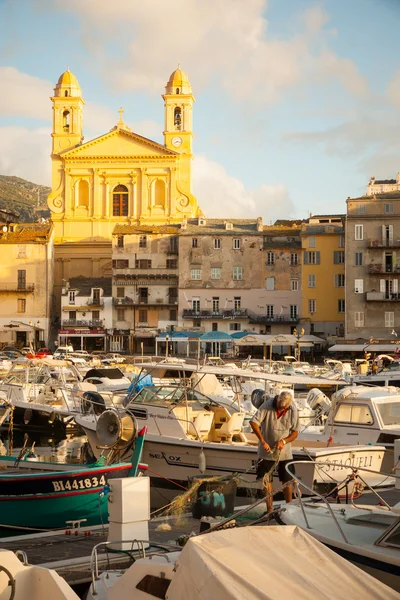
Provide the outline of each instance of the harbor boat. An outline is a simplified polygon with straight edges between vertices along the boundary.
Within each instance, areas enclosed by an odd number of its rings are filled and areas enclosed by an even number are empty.
[[[42,600],[46,598],[53,600],[79,600],[78,596],[67,583],[56,571],[27,563],[25,553],[19,551],[18,555],[8,550],[0,549],[0,597],[12,600]],[[23,563],[19,557],[23,558]]]
[[[114,464],[98,464],[77,466],[66,469],[57,469],[57,463],[48,465],[41,463],[41,471],[32,470],[30,461],[22,461],[9,467],[6,473],[0,474],[0,505],[1,509],[0,525],[1,529],[31,529],[44,530],[68,527],[67,522],[84,522],[85,526],[107,522],[108,514],[108,500],[109,482],[114,478],[136,476],[137,472],[146,469],[146,465],[140,464],[146,428],[137,433],[136,423],[131,420],[133,426],[126,444],[131,450],[131,462],[118,461]],[[118,450],[114,444],[113,451]]]
[[[331,504],[322,496],[315,494],[309,498],[304,499],[300,497],[291,503],[282,505],[285,509],[280,512],[280,519],[287,525],[298,526],[322,543],[398,592],[400,592],[400,502],[392,507],[381,500],[381,506],[374,506],[358,504]],[[298,463],[288,464],[287,470],[293,474],[293,465],[297,467]],[[367,471],[362,468],[358,470],[364,480]],[[298,476],[294,475],[295,480],[299,481]]]
[[[95,386],[98,392],[106,391],[122,393],[127,391],[132,381],[124,375],[120,368],[116,367],[97,367],[88,370],[84,376],[84,381]]]
[[[138,600],[156,598],[164,598],[170,600],[207,600],[211,598],[221,600],[280,600],[284,598],[307,600],[311,597],[332,600],[349,597],[361,597],[365,600],[398,600],[398,594],[384,584],[356,568],[350,563],[334,553],[297,527],[262,526],[258,525],[217,531],[190,537],[183,550],[142,555],[125,572],[110,570],[98,574],[97,559],[92,555],[92,582],[85,600]]]
[[[243,430],[244,412],[230,413],[226,407],[191,388],[164,385],[160,387],[145,387],[129,401],[125,408],[106,410],[100,415],[89,409],[86,413],[75,417],[76,422],[84,430],[94,454],[99,458],[105,441],[113,441],[114,432],[118,435],[121,430],[118,425],[122,415],[131,415],[148,430],[145,441],[143,459],[149,467],[148,474],[152,478],[153,506],[164,504],[173,498],[182,487],[187,487],[189,481],[203,474],[207,476],[217,476],[236,474],[239,479],[238,494],[245,495],[262,489],[261,482],[256,482],[257,440],[254,434]],[[367,464],[376,471],[380,472],[385,450],[384,446],[357,446],[334,444],[329,447],[324,442],[311,442],[306,444],[297,440],[291,445],[296,459],[307,459],[310,463],[301,467],[301,476],[308,484],[326,487],[347,473],[347,465]],[[321,462],[332,461],[329,474],[317,466]],[[370,483],[378,484],[386,478],[382,476]],[[274,477],[275,488],[280,486]],[[110,439],[104,439],[104,431]],[[88,397],[85,406],[90,402]]]

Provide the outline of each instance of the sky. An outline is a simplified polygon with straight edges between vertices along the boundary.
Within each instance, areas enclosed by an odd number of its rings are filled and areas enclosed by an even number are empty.
[[[196,99],[193,112],[194,132],[193,190],[205,215],[211,217],[251,218],[261,216],[267,225],[278,219],[306,218],[311,214],[346,213],[346,198],[364,194],[371,175],[379,179],[394,178],[400,169],[400,35],[400,0],[0,0],[0,175],[16,175],[38,184],[51,185],[51,96],[59,75],[69,67],[80,83],[84,99],[84,132],[85,142],[109,131],[119,120],[118,108],[124,107],[124,122],[138,133],[163,144],[163,94],[170,74],[179,63],[188,76]]]

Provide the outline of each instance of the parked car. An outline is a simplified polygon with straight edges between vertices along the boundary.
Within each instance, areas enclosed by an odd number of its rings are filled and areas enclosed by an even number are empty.
[[[105,357],[101,359],[102,363],[107,364],[118,364],[123,363],[125,362],[125,358],[118,353],[107,353]]]
[[[46,356],[51,356],[52,354],[51,350],[48,348],[40,348],[36,353],[35,357],[38,358],[42,358]]]
[[[3,351],[1,352],[8,351],[14,352],[20,355],[22,355],[22,352],[14,346],[9,345],[4,347],[0,350]]]
[[[65,357],[65,355],[69,353],[74,351],[72,344],[67,346],[58,346],[57,348],[54,352],[53,357],[56,358]]]

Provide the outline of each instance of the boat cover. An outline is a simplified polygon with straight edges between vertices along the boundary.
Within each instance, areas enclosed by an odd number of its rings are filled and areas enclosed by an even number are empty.
[[[167,600],[281,600],[285,598],[295,598],[299,600],[308,600],[312,598],[335,600],[339,598],[361,598],[365,600],[399,600],[398,593],[342,558],[296,526],[253,526],[223,530],[190,538],[177,561],[177,569],[166,594]]]

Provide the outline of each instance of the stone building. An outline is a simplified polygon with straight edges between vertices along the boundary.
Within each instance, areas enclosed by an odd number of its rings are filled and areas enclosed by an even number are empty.
[[[367,194],[358,198],[347,198],[346,250],[346,337],[350,339],[362,338],[368,340],[372,337],[376,338],[393,339],[392,331],[400,327],[399,290],[400,262],[400,191],[372,195]]]
[[[302,277],[302,326],[306,333],[316,334],[322,337],[333,336],[343,337],[345,320],[345,242],[344,215],[322,215],[310,217],[301,227],[301,234],[303,254]]]
[[[390,192],[400,191],[400,173],[397,174],[395,179],[378,180],[374,177],[371,177],[367,187],[367,195],[370,196],[383,193]]]
[[[54,261],[53,228],[52,223],[12,223],[8,216],[0,215],[0,243],[1,255],[0,278],[0,345],[12,344],[21,347],[30,345],[37,348],[48,343],[51,319],[53,292],[53,275]]]

